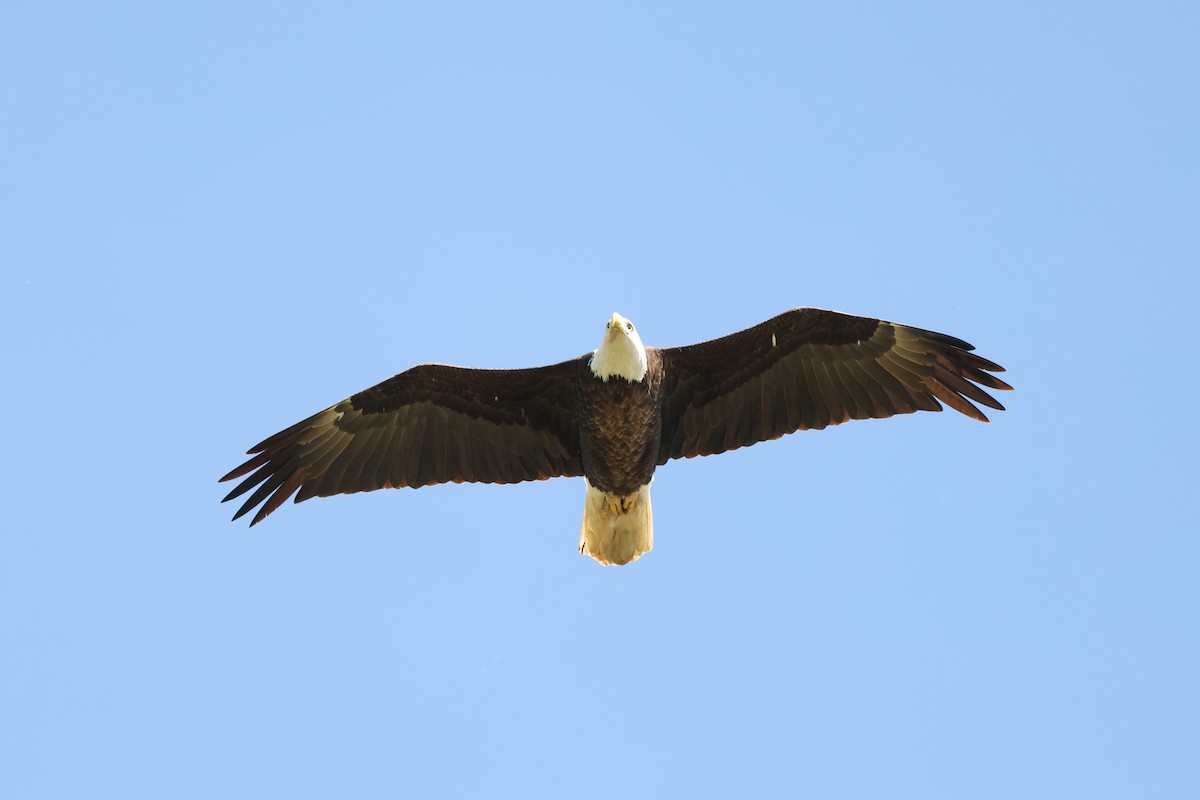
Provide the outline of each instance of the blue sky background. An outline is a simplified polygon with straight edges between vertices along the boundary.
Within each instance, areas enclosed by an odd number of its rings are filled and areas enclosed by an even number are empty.
[[[0,316],[6,434],[0,519],[0,792],[14,798],[571,796],[578,797],[1200,797],[1200,547],[1195,519],[1196,271],[1200,261],[1200,14],[1193,3],[46,3],[8,4],[0,13]],[[255,441],[422,360],[511,368],[560,361],[594,348],[612,310],[633,318],[648,344],[680,345],[740,329],[799,304],[880,316],[961,336],[1006,367],[1016,388],[990,426],[950,413],[857,423],[660,469],[655,485],[656,550],[629,568],[603,568],[576,553],[582,481],[383,492],[289,505],[249,532],[215,483]]]

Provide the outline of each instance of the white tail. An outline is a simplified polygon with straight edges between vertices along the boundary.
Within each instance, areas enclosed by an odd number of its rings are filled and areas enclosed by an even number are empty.
[[[604,565],[630,563],[653,548],[653,525],[649,484],[642,486],[637,492],[623,497],[605,493],[594,488],[585,480],[587,487],[579,547],[580,553],[590,556]]]

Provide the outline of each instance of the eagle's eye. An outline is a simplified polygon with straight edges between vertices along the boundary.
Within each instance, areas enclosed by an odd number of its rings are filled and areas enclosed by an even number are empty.
[[[606,322],[606,331],[610,329],[611,327],[611,320],[610,322]]]
[[[627,331],[632,332],[634,328],[633,324],[630,322],[626,322],[626,327]]]

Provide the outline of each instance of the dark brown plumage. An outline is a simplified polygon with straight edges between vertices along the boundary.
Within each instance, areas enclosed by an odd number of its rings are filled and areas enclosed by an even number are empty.
[[[988,421],[975,403],[1000,411],[1004,408],[980,386],[1003,391],[1012,388],[992,374],[1004,369],[970,352],[973,346],[950,336],[888,322],[802,307],[725,337],[684,347],[642,349],[631,324],[621,318],[645,359],[641,378],[598,378],[591,354],[546,367],[512,370],[484,370],[433,364],[419,365],[336,404],[268,438],[248,451],[252,457],[220,480],[246,477],[224,499],[230,500],[253,490],[234,519],[261,505],[250,524],[256,524],[294,494],[296,502],[315,496],[462,481],[500,483],[585,475],[591,487],[611,497],[626,498],[649,483],[655,467],[675,458],[715,454],[805,429],[818,429],[852,419],[881,418],[923,410],[941,411],[941,402],[974,419]]]

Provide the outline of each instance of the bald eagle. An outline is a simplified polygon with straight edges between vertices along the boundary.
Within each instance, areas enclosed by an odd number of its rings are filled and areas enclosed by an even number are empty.
[[[852,420],[943,409],[941,402],[980,422],[988,419],[973,403],[1003,411],[1003,406],[981,388],[1012,389],[993,374],[1004,368],[972,353],[971,344],[947,335],[880,320],[812,308],[795,308],[748,329],[702,343],[672,348],[645,348],[632,321],[613,313],[597,350],[554,365],[523,369],[478,369],[436,364],[421,364],[341,401],[262,441],[248,452],[252,457],[220,479],[226,481],[246,476],[223,500],[227,502],[255,489],[234,516],[235,520],[260,505],[250,524],[255,525],[295,494],[295,503],[316,496],[453,482],[505,483],[583,476],[587,488],[578,550],[603,564],[627,564],[653,548],[650,484],[656,468],[672,459],[717,454],[801,430],[822,428]]]

